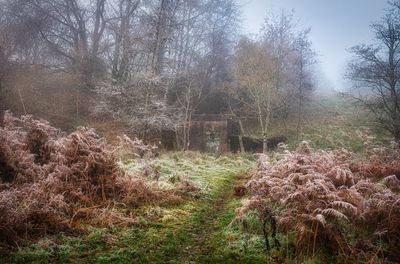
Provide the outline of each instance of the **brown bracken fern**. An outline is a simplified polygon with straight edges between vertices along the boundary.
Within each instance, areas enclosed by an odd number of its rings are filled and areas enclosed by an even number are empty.
[[[173,202],[180,201],[179,190],[168,190],[158,189],[145,183],[143,179],[136,179],[124,174],[120,169],[114,156],[114,149],[92,129],[81,127],[68,135],[52,126],[44,120],[35,120],[30,116],[14,117],[10,112],[6,112],[4,119],[4,126],[0,128],[0,245],[11,245],[15,243],[21,238],[27,238],[63,230],[75,230],[82,220],[97,224],[107,224],[127,225],[135,222],[134,216],[128,213],[123,214],[117,209],[121,207],[134,206],[146,202]]]
[[[366,259],[374,251],[382,257],[398,261],[400,257],[400,214],[399,175],[395,174],[399,168],[399,149],[387,149],[386,154],[372,160],[368,157],[360,158],[355,154],[343,149],[332,151],[313,151],[308,142],[302,142],[297,150],[293,152],[286,151],[279,158],[272,160],[266,155],[260,155],[247,186],[250,196],[250,200],[237,210],[237,219],[243,219],[250,210],[262,210],[275,208],[274,212],[278,225],[278,231],[282,234],[295,233],[295,255],[312,256],[319,250],[328,250],[346,257],[356,253],[363,253]],[[382,242],[388,244],[387,249],[383,250],[380,246]]]

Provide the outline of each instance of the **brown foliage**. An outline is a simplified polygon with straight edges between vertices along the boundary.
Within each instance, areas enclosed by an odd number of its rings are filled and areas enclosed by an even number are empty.
[[[369,145],[370,143],[366,145],[366,153],[369,157],[369,159],[365,159],[357,164],[351,169],[358,172],[365,176],[370,178],[381,179],[390,175],[394,175],[398,178],[400,178],[400,147],[396,143],[392,142],[393,146],[389,147],[377,146],[373,145]]]
[[[387,161],[391,164],[397,162],[398,155],[396,150],[371,162],[375,168],[381,165],[378,169],[382,173],[371,179],[371,172],[364,169],[369,166],[368,159],[363,159],[354,165],[356,155],[343,149],[334,151],[313,151],[308,142],[302,142],[296,152],[287,151],[277,160],[271,160],[265,155],[260,155],[251,179],[247,184],[251,197],[250,201],[237,210],[237,217],[242,220],[249,210],[271,210],[275,207],[280,208],[274,214],[277,218],[279,231],[284,233],[295,232],[296,236],[295,245],[296,255],[314,255],[316,250],[323,249],[338,253],[345,257],[357,253],[369,254],[369,252],[398,261],[400,254],[398,246],[400,242],[400,195],[393,191],[398,191],[399,181],[395,175],[387,177],[380,181],[375,181],[390,172],[383,173]],[[385,250],[378,244],[383,241],[389,246]]]
[[[131,158],[139,157],[142,158],[146,155],[147,156],[155,156],[157,152],[155,151],[159,148],[158,147],[154,145],[149,145],[145,144],[141,139],[136,138],[133,140],[126,135],[121,136],[123,137],[118,137],[119,139],[119,144],[118,148],[119,154],[120,157]]]
[[[236,186],[234,188],[234,192],[235,196],[241,197],[245,195],[246,194],[246,190],[245,186],[241,185]]]
[[[135,179],[122,173],[114,157],[112,147],[92,129],[81,127],[74,132],[68,135],[50,125],[46,121],[34,119],[30,116],[14,117],[8,111],[4,118],[4,127],[0,129],[0,196],[0,242],[11,243],[22,237],[26,238],[76,227],[80,219],[87,219],[99,216],[93,212],[101,212],[100,217],[116,221],[119,225],[133,223],[133,219],[118,213],[113,205],[111,211],[103,208],[110,208],[110,203],[116,204],[136,206],[144,202],[154,201],[161,202],[177,202],[181,197],[172,191],[160,190],[149,186],[142,180]],[[99,220],[91,222],[103,222]]]

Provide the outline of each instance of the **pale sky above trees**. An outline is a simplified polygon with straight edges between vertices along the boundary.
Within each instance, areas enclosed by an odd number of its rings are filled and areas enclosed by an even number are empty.
[[[372,35],[369,25],[380,18],[384,14],[384,10],[387,6],[387,0],[237,0],[242,7],[243,15],[243,27],[242,29],[244,34],[254,34],[259,32],[261,25],[268,13],[279,13],[282,9],[288,12],[294,10],[295,21],[297,19],[302,27],[311,27],[310,40],[314,43],[312,44],[319,56],[318,59],[321,65],[321,74],[325,76],[326,84],[337,90],[343,89],[345,85],[343,75],[345,70],[346,64],[350,58],[350,54],[346,50],[359,43],[368,42],[372,39]]]

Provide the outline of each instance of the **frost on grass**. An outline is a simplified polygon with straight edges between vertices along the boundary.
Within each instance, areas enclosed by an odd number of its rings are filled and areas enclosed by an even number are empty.
[[[189,188],[193,188],[204,194],[217,187],[218,183],[222,184],[226,180],[227,176],[245,171],[249,168],[252,163],[248,157],[242,157],[237,155],[227,156],[217,156],[196,152],[185,151],[187,152],[181,152],[165,153],[156,158],[150,159],[145,158],[141,159],[134,159],[121,164],[124,170],[135,177],[142,178],[149,180],[154,184],[164,189],[168,189],[187,186]],[[191,193],[197,196],[200,193]]]
[[[287,151],[276,160],[272,160],[266,155],[260,156],[253,171],[252,176],[247,185],[251,198],[237,210],[237,219],[243,221],[249,212],[258,211],[260,215],[266,210],[272,212],[278,223],[278,232],[288,235],[295,233],[294,247],[296,256],[314,256],[317,250],[326,250],[337,253],[346,257],[356,254],[370,260],[376,255],[398,261],[400,254],[400,204],[399,185],[400,153],[399,148],[366,148],[369,155],[361,157],[344,149],[332,151],[312,150],[308,142],[302,142],[297,150],[293,152]],[[388,246],[382,248],[382,243]]]

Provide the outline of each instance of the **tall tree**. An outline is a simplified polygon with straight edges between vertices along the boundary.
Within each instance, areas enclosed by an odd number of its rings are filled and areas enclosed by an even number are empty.
[[[244,113],[257,120],[262,134],[263,142],[263,150],[266,151],[270,125],[274,119],[284,123],[290,118],[296,122],[296,129],[299,133],[304,112],[304,108],[312,92],[312,67],[315,55],[308,37],[309,30],[298,30],[293,22],[293,15],[282,12],[279,16],[273,15],[267,17],[264,24],[258,42],[243,38],[239,43],[234,62],[234,69],[236,84],[229,87],[236,87],[236,91],[232,88],[228,90],[230,106],[235,108],[231,112],[235,117],[240,119],[237,113]]]
[[[263,152],[267,152],[267,139],[270,127],[270,123],[272,114],[273,106],[276,102],[277,98],[277,80],[279,67],[274,59],[274,55],[270,53],[261,42],[253,41],[244,38],[240,40],[236,54],[234,64],[234,75],[237,80],[239,89],[243,89],[242,94],[247,96],[241,99],[250,113],[252,113],[258,121],[262,136],[263,142]]]
[[[88,3],[77,0],[18,0],[16,1],[9,1],[9,10],[13,13],[13,17],[25,21],[25,25],[35,32],[48,47],[51,52],[56,55],[57,62],[70,67],[73,71],[82,75],[83,79],[89,83],[93,77],[100,63],[99,58],[101,43],[106,24],[105,11],[105,0],[98,0]]]
[[[134,36],[132,31],[133,27],[132,23],[136,21],[134,19],[139,8],[140,0],[118,0],[113,6],[112,4],[112,9],[116,11],[112,15],[114,19],[110,21],[108,29],[112,35],[113,41],[113,51],[111,61],[111,72],[113,78],[119,81],[126,81],[128,77],[129,73],[129,65],[132,58],[132,49]]]
[[[302,126],[305,113],[304,112],[305,104],[309,101],[311,96],[314,89],[313,72],[312,68],[316,61],[315,57],[316,57],[315,53],[312,49],[312,45],[308,36],[311,29],[307,29],[298,33],[295,40],[293,44],[292,65],[292,86],[293,88],[290,93],[290,97],[294,100],[288,100],[294,104],[294,111],[297,119],[296,126],[296,138],[299,139],[299,135],[301,131]]]
[[[375,36],[375,41],[371,44],[363,44],[352,47],[350,51],[353,55],[353,59],[348,66],[347,77],[353,81],[354,85],[350,95],[368,109],[374,114],[379,124],[393,135],[396,140],[400,142],[400,40],[400,11],[399,6],[394,2],[390,10],[382,18],[379,22],[372,25],[371,29]]]

